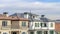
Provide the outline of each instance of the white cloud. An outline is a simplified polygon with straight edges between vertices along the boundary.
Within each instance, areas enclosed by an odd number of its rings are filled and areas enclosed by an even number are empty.
[[[21,12],[21,11],[29,11],[29,9],[31,9],[33,13],[33,12],[39,14],[40,13],[40,14],[46,14],[46,15],[49,14],[50,15],[51,12],[53,12],[53,13],[51,14],[52,16],[51,17],[49,16],[52,19],[52,17],[55,17],[55,18],[53,18],[53,19],[59,18],[60,16],[57,15],[56,16],[54,14],[58,14],[60,12],[60,3],[44,3],[44,2],[24,2],[22,0],[13,0],[13,1],[12,0],[1,0],[3,2],[0,4],[0,9],[6,10],[5,11],[11,10],[10,11],[15,11],[15,12],[19,12],[20,11]],[[25,10],[23,10],[24,8]],[[22,9],[22,10],[19,10]],[[21,1],[19,2],[19,1]],[[54,12],[56,12],[54,13]],[[34,9],[34,10],[33,9]],[[1,10],[2,11],[2,10]],[[35,11],[35,12],[34,11]],[[53,14],[53,15],[52,14]]]

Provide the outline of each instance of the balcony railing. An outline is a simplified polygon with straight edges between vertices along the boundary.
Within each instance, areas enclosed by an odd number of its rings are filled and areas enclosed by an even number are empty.
[[[12,27],[9,25],[5,26],[1,26],[0,29],[10,29]]]
[[[20,26],[13,26],[9,25],[5,26],[0,25],[0,29],[24,29],[28,28],[28,26],[24,27]]]
[[[5,26],[0,26],[0,29],[20,29],[20,26],[14,26],[9,25]]]

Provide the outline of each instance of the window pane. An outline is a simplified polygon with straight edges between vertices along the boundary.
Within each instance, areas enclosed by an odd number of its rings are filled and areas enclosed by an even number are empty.
[[[34,32],[30,32],[30,34],[34,34]]]
[[[54,34],[54,31],[52,30],[51,29],[50,34]]]
[[[42,23],[40,23],[40,24],[42,28]]]
[[[47,24],[45,23],[40,23],[41,25],[41,27],[47,27]]]
[[[24,26],[26,26],[26,22],[22,22],[22,26],[26,27]]]
[[[6,34],[8,33],[4,33],[2,34]]]
[[[51,27],[53,27],[53,23],[51,23]]]
[[[47,27],[47,25],[48,24],[44,23],[44,27]]]
[[[7,26],[7,21],[2,21],[2,26]]]
[[[35,27],[39,27],[39,23],[35,23]]]
[[[37,31],[37,34],[42,34],[42,31]]]
[[[48,34],[48,31],[44,31],[44,34]]]
[[[27,34],[24,32],[22,32],[22,34]]]

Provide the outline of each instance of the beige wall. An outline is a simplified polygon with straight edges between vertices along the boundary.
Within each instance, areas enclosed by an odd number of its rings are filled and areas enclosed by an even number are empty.
[[[4,20],[6,21],[8,22],[7,25],[11,25],[11,21],[10,20]],[[0,20],[0,25],[2,25],[2,21],[5,21],[3,20]]]
[[[24,21],[19,21],[19,24],[21,29],[26,29],[24,28],[28,29],[28,21],[26,21],[26,27],[22,27],[22,22]]]
[[[0,29],[4,30],[5,28],[7,30],[8,29],[10,29],[11,21],[9,20],[0,20]],[[6,28],[7,27],[2,27],[2,21],[7,21],[7,23],[8,21],[7,26],[8,24],[7,29]]]
[[[17,21],[13,21],[12,23],[15,22],[17,24],[19,22],[19,25],[20,29],[13,29],[13,30],[9,28],[10,29],[6,29],[8,28],[4,29],[5,27],[2,29],[1,30],[2,22],[3,21],[5,20],[3,20],[0,20],[0,30],[1,34],[3,34],[3,32],[7,32],[8,34],[12,33],[8,31],[19,31],[19,34],[22,34],[22,32],[26,32],[24,33],[28,34],[28,21],[26,21],[26,27],[22,27],[22,25],[21,27],[22,21],[18,21],[17,23]],[[12,20],[6,20],[8,22],[7,25],[10,26],[11,26],[11,21]]]
[[[24,33],[28,34],[28,21],[26,21],[26,27],[22,27],[21,24],[22,26],[22,21],[19,22],[20,28],[20,34],[22,34],[22,32],[26,32]]]
[[[28,34],[28,31],[26,30],[21,30],[20,33],[21,34],[24,32],[27,34]]]

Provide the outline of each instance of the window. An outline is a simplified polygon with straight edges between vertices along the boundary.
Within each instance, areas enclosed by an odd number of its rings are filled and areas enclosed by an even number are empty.
[[[53,23],[51,23],[51,27],[53,27]]]
[[[26,22],[22,22],[22,26],[26,27],[24,26],[26,26]]]
[[[15,32],[11,33],[14,34],[18,34]]]
[[[5,31],[3,34],[7,34]]]
[[[54,31],[52,30],[50,30],[50,34],[54,34]]]
[[[47,25],[48,24],[44,23],[44,27],[47,27]]]
[[[40,23],[41,27],[47,27],[47,24],[45,23]]]
[[[48,31],[44,31],[44,34],[48,34]]]
[[[34,32],[30,32],[30,34],[34,34]]]
[[[37,34],[42,34],[42,31],[37,31]]]
[[[22,34],[27,34],[24,32],[22,32]]]
[[[2,26],[7,26],[7,21],[2,21]]]
[[[35,18],[35,16],[32,17]]]
[[[39,23],[35,23],[35,27],[39,27]]]
[[[42,28],[42,23],[40,23],[40,24]]]

